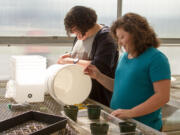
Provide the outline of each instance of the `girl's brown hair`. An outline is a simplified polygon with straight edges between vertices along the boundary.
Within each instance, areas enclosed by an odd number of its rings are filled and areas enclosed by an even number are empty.
[[[138,57],[141,53],[143,53],[147,48],[151,47],[155,47],[155,48],[159,47],[160,43],[159,40],[156,35],[154,31],[150,26],[145,18],[137,14],[133,13],[127,13],[122,17],[118,19],[114,22],[113,23],[111,27],[111,32],[113,37],[117,40],[116,31],[117,29],[122,28],[132,36],[132,42],[134,46],[135,52],[137,52]]]

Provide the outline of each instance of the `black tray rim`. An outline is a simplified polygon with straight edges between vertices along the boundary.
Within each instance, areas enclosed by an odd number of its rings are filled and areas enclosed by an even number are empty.
[[[10,118],[6,119],[7,120],[0,121],[0,133],[5,131],[16,126],[24,123],[28,121],[33,120],[48,123],[48,126],[35,132],[33,132],[30,134],[28,135],[46,135],[52,133],[53,133],[66,127],[67,122],[67,118],[60,116],[37,111],[28,111]]]

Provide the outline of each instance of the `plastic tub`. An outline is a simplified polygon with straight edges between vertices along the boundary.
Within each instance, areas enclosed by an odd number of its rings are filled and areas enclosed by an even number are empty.
[[[83,71],[83,67],[79,66],[80,65],[70,64],[63,65],[59,64],[56,64],[51,66],[47,69],[46,84],[46,88],[47,90],[54,99],[61,104],[65,104],[69,105],[78,104],[82,103],[89,95],[91,90],[91,86],[92,84],[90,77],[84,74]]]

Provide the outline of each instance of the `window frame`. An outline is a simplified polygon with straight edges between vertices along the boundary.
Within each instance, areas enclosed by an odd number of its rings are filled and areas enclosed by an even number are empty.
[[[25,45],[32,44],[30,45],[34,44],[43,45],[43,46],[45,45],[49,45],[50,43],[53,44],[57,45],[59,43],[72,43],[74,39],[73,37],[57,36],[50,36],[48,37],[0,37],[0,46],[4,46],[5,44],[5,46],[18,45]]]
[[[45,45],[49,45],[49,43],[55,44],[56,45],[58,43],[72,43],[74,38],[75,37],[59,36],[54,36],[42,37],[44,36],[40,37],[23,37],[25,36],[21,37],[20,36],[8,37],[4,37],[0,36],[0,46],[6,45],[4,46],[10,46],[15,44],[17,45],[32,44],[36,44],[41,45],[39,44]],[[180,38],[160,38],[161,42],[163,46],[180,46]],[[123,0],[117,0],[117,18],[122,16],[122,4]]]

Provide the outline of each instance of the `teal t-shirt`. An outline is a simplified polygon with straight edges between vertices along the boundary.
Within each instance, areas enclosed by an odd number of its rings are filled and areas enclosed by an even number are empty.
[[[144,53],[137,57],[132,59],[128,59],[128,54],[124,53],[120,59],[118,65],[116,69],[115,75],[114,90],[110,105],[112,109],[130,109],[144,102],[150,97],[154,94],[153,83],[157,81],[166,79],[170,79],[171,74],[170,71],[170,66],[167,57],[161,52],[157,49],[152,47],[147,49]],[[162,122],[161,109],[158,109],[158,110],[154,112],[144,116],[135,118],[137,120],[155,129],[159,130],[162,126]]]

